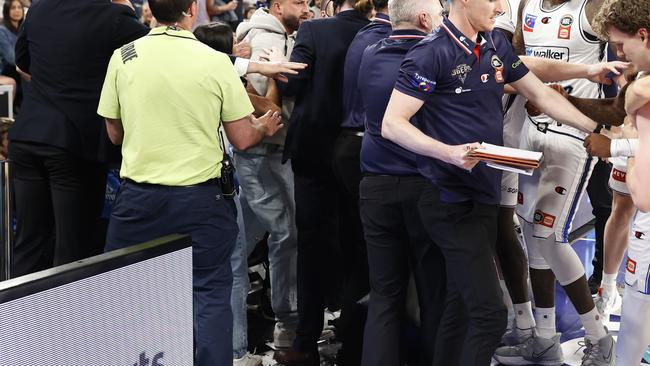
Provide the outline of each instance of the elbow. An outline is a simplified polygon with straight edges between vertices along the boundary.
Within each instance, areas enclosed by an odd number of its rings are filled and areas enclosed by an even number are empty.
[[[391,140],[392,136],[392,129],[391,131],[392,126],[391,122],[386,118],[384,118],[382,122],[381,131],[381,136],[386,139]]]
[[[230,144],[237,150],[243,151],[252,147],[255,145],[255,142],[251,140],[247,141],[244,141],[240,140],[238,141],[230,141]]]

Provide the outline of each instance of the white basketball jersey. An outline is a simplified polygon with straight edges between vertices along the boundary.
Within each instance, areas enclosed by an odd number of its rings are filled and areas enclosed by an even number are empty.
[[[601,61],[601,50],[600,43],[586,18],[585,7],[588,0],[571,0],[557,6],[551,10],[542,9],[543,0],[528,0],[522,15],[522,28],[526,55],[565,61],[572,63],[594,64]],[[599,85],[584,79],[566,81],[562,83],[573,96],[585,98],[599,98]]]

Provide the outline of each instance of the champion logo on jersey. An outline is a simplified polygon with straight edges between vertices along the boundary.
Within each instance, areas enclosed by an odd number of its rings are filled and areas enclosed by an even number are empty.
[[[564,187],[558,186],[555,187],[555,192],[561,195],[565,195],[567,191]]]
[[[624,183],[626,182],[626,172],[613,168],[612,173],[612,178],[616,181]]]
[[[527,32],[533,32],[535,25],[537,17],[536,15],[526,14],[523,26],[523,30]]]
[[[629,258],[628,257],[627,266],[627,271],[633,274],[635,274],[636,269],[636,265],[637,263],[633,260]]]
[[[550,17],[545,17],[541,19],[541,23],[544,24],[548,24],[552,18]]]
[[[643,238],[645,235],[645,233],[639,231],[635,231],[634,233],[634,237],[638,239],[643,239]]]

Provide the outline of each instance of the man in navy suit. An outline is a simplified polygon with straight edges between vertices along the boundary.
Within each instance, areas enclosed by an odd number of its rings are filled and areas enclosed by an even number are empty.
[[[336,267],[344,260],[345,247],[340,246],[339,223],[346,219],[341,213],[339,202],[342,196],[335,181],[332,166],[334,143],[340,132],[340,125],[343,118],[342,98],[344,61],[347,50],[357,32],[370,22],[366,15],[370,7],[368,2],[349,0],[335,5],[340,8],[340,12],[333,17],[303,22],[299,29],[291,61],[306,63],[310,66],[295,76],[290,76],[288,84],[280,86],[284,96],[296,96],[295,106],[289,124],[283,160],[290,159],[294,173],[298,237],[298,301],[299,323],[292,349],[275,353],[276,360],[285,365],[319,365],[317,342],[322,331],[324,307],[339,302],[341,277],[345,277],[344,270]],[[342,322],[345,317],[345,309],[342,309]]]

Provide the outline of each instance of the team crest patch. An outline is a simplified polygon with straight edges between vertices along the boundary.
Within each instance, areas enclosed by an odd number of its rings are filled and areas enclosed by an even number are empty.
[[[504,82],[503,71],[503,63],[496,54],[491,57],[491,65],[495,70],[495,81],[498,83],[502,83]]]
[[[435,87],[436,82],[429,79],[425,77],[420,75],[416,72],[411,76],[410,81],[411,85],[421,91],[425,93],[432,93]]]
[[[556,217],[552,215],[545,213],[541,210],[537,210],[534,214],[534,223],[537,224],[550,228],[552,228],[556,219]]]
[[[462,64],[458,65],[452,70],[451,75],[458,78],[461,82],[463,85],[465,81],[468,73],[469,73],[473,70],[472,69],[469,65],[465,64]]]
[[[570,39],[571,29],[571,28],[573,21],[573,17],[570,15],[566,15],[561,18],[557,37],[559,39],[566,39],[566,40]]]
[[[523,25],[523,31],[529,32],[533,32],[535,25],[537,17],[536,15],[526,14],[525,17]]]
[[[627,271],[633,274],[635,274],[636,269],[636,265],[637,263],[633,260],[629,258],[628,257],[627,266]]]

